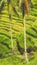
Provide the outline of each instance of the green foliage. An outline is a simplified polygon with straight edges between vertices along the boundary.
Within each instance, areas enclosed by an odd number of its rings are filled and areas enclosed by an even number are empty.
[[[7,9],[7,5],[3,8],[5,9],[2,8],[2,10],[0,6],[0,13],[2,12],[2,14],[0,14],[0,49],[0,54],[5,56],[7,53],[8,56],[2,59],[0,59],[0,65],[4,65],[5,64],[6,65],[37,65],[37,54],[36,56],[37,52],[36,54],[35,52],[33,56],[29,56],[29,58],[30,62],[27,64],[25,63],[27,62],[23,59],[25,58],[21,59],[22,57],[21,55],[21,58],[17,57],[19,55],[20,57],[20,54],[16,54],[15,56],[9,56],[9,52],[11,55],[11,49],[12,45],[11,47],[10,33],[10,26],[9,17]],[[30,10],[30,15],[26,17],[26,31],[27,35],[26,33],[27,42],[26,40],[27,44],[27,48],[29,48],[31,46],[32,47],[34,52],[37,51],[37,1],[32,0],[33,7],[31,11]],[[13,2],[11,4],[13,8],[16,4],[16,7],[16,8],[18,12],[19,16],[20,17],[17,16],[14,10],[12,10],[12,30],[13,34],[12,32],[13,36],[14,50],[18,50],[17,49],[16,42],[16,39],[18,39],[21,47],[24,48],[24,28],[23,30],[24,26],[22,16],[20,8],[18,8],[19,1],[18,0],[13,0]],[[14,2],[16,1],[16,3]],[[7,2],[5,3],[7,4]],[[18,3],[18,4],[17,5],[17,3]],[[9,48],[10,48],[10,49],[9,50]],[[15,52],[16,52],[17,51],[15,51]]]

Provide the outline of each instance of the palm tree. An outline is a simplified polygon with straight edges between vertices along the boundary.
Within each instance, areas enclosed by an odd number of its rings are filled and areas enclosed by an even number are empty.
[[[25,24],[26,20],[25,18],[27,13],[28,16],[29,12],[29,9],[28,0],[20,0],[21,7],[22,11],[23,20],[24,24],[24,43],[25,55],[27,63],[28,63],[28,58],[26,48],[27,50],[26,43],[26,22]]]

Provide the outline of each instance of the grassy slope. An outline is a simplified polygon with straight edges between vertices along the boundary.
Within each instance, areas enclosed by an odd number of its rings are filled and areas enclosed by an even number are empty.
[[[2,14],[2,18],[0,19],[0,54],[2,54],[5,55],[7,53],[11,52],[11,50],[8,49],[7,47],[1,44],[1,43],[5,43],[8,44],[10,48],[11,47],[11,42],[10,42],[10,23],[9,24],[8,13],[6,9],[7,9],[7,7],[5,7],[5,10],[3,10],[3,12],[2,12],[3,14]],[[35,27],[37,31],[37,24],[36,23],[37,23],[37,9],[36,8],[33,8],[33,10],[31,12],[32,15],[29,16],[29,17],[26,18],[27,22],[26,25],[27,27],[26,28],[27,28],[27,31],[32,34],[29,34],[27,33],[27,46],[32,45],[33,42],[32,41],[34,41],[35,45],[37,46],[36,42],[37,43],[37,32],[32,29],[31,29],[31,27]],[[14,12],[13,12],[13,20],[12,20],[12,31],[13,31],[13,37],[17,37],[19,39],[19,42],[21,42],[21,44],[20,45],[24,47],[24,45],[23,45],[23,28],[24,27],[22,22],[22,17],[21,17],[21,14],[20,14],[20,18],[19,18],[14,14]],[[17,55],[14,56],[10,56],[6,58],[0,59],[0,65],[4,65],[5,64],[5,65],[26,65],[26,61],[22,60],[22,59],[17,57]],[[35,56],[34,56],[34,59],[30,60],[30,62],[27,65],[36,65],[37,64],[37,56],[35,52]],[[15,44],[16,44],[16,40],[15,39],[13,39],[14,40],[14,48],[16,48],[17,51],[17,49]],[[28,37],[31,38],[32,41],[29,41]],[[33,36],[30,35],[33,34]],[[30,58],[31,59],[32,57]],[[2,34],[2,33],[4,33]],[[22,40],[20,41],[20,40]],[[30,44],[30,43],[32,43]],[[20,13],[20,12],[19,12]],[[21,35],[22,35],[22,36]],[[20,56],[20,55],[19,55]]]
[[[25,59],[21,59],[21,58],[15,55],[7,57],[8,58],[0,59],[0,65],[5,65],[3,64],[8,65],[37,65],[37,55],[35,54],[33,59],[32,56],[28,64],[26,63]]]

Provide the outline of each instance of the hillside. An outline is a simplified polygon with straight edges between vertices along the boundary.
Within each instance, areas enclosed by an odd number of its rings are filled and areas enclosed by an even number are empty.
[[[37,1],[33,1],[33,0],[32,1],[33,6],[30,12],[30,15],[28,16],[26,16],[26,38],[27,48],[29,48],[31,46],[32,47],[34,52],[33,51],[33,55],[29,56],[28,55],[29,61],[29,63],[27,64],[25,58],[24,60],[24,56],[20,54],[20,53],[17,48],[17,44],[16,41],[17,43],[16,39],[18,39],[19,43],[22,48],[24,48],[24,25],[21,11],[18,7],[19,6],[16,6],[19,16],[15,13],[13,9],[12,10],[12,21],[11,19],[12,27],[12,33],[13,43],[14,51],[15,55],[12,55],[12,50],[11,37],[10,27],[10,23],[9,14],[7,8],[7,2],[5,5],[4,9],[2,10],[2,14],[0,14],[0,65],[5,65],[3,64],[7,65],[32,65],[30,64],[35,65],[37,65],[37,2],[36,4]],[[15,1],[14,2],[15,4]]]

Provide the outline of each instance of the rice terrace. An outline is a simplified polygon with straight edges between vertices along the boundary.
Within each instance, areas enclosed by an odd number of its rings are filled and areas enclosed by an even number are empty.
[[[37,65],[37,0],[0,0],[0,65],[5,65],[3,64],[8,65]]]

